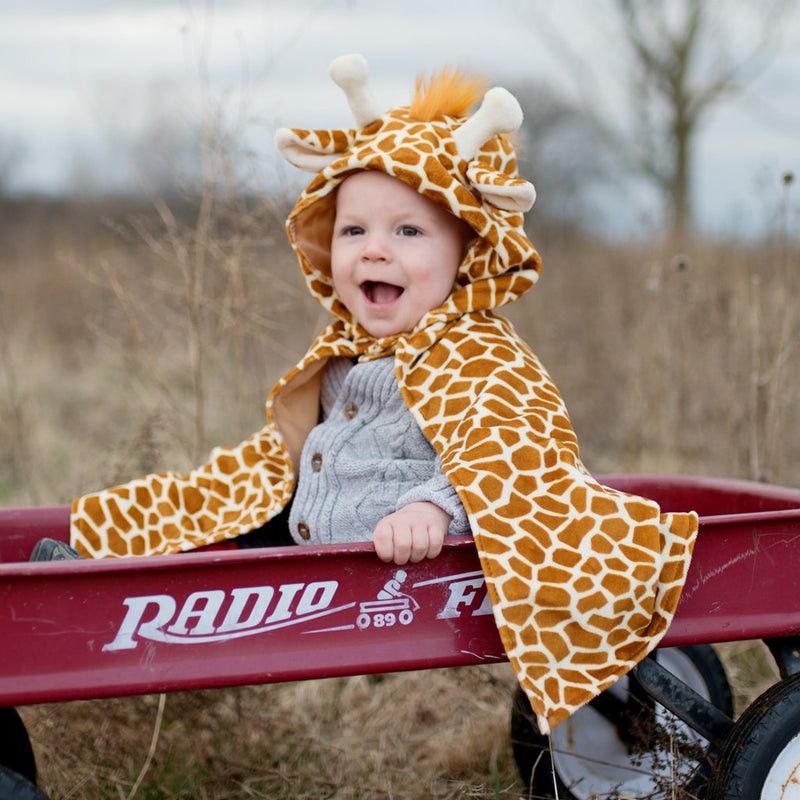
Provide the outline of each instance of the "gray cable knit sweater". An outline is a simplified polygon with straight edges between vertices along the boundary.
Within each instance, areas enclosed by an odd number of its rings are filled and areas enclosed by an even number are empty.
[[[454,489],[442,472],[434,450],[410,414],[395,380],[393,356],[355,364],[349,358],[334,358],[327,364],[323,380],[321,402],[324,421],[311,430],[302,452],[298,482],[290,515],[290,532],[298,544],[369,541],[376,525],[382,518],[413,502],[426,501],[433,502],[452,516],[448,534],[463,534],[471,532],[465,512]]]

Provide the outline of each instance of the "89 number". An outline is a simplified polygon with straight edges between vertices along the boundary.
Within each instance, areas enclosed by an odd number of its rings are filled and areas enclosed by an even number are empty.
[[[358,615],[356,622],[358,628],[363,630],[372,626],[376,628],[391,627],[398,622],[403,625],[409,625],[413,619],[413,613],[410,609],[405,609],[397,615],[392,612],[378,613],[371,615],[363,612]]]

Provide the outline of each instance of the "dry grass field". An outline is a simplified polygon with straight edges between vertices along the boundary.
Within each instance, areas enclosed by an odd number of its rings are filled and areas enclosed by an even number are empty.
[[[280,225],[286,209],[273,201],[213,201],[190,206],[135,207],[118,201],[76,203],[4,202],[0,212],[0,506],[66,503],[72,496],[155,470],[185,468],[203,459],[212,445],[236,443],[262,425],[265,393],[327,320],[307,294]],[[667,242],[603,243],[574,231],[532,230],[545,262],[540,284],[507,313],[550,371],[567,402],[589,468],[596,472],[673,472],[757,479],[800,486],[800,317],[800,252],[778,210],[774,235],[758,243],[696,241],[679,252]],[[54,800],[128,798],[158,731],[152,763],[135,795],[142,800],[193,798],[528,797],[514,767],[507,732],[513,677],[506,665],[169,695],[160,715],[158,696],[24,708],[39,762],[42,786]],[[758,645],[739,644],[722,648],[741,703],[771,682],[771,670]]]

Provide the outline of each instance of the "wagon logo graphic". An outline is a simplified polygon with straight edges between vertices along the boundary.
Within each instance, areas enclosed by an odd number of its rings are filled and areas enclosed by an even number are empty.
[[[437,592],[438,619],[490,614],[491,610],[482,574],[478,571],[425,580],[406,587],[408,575],[405,570],[397,570],[372,599],[335,604],[339,581],[330,580],[235,588],[231,590],[210,589],[193,592],[181,603],[168,593],[124,598],[123,604],[127,610],[114,639],[102,647],[104,652],[135,649],[141,639],[170,644],[203,644],[247,637],[295,626],[304,626],[301,634],[318,634],[355,629],[362,630],[410,625],[421,607],[410,591],[439,584],[446,588],[444,603]],[[323,625],[310,627],[305,624],[315,620],[323,621]]]
[[[403,570],[398,570],[377,594],[377,600],[360,602],[356,625],[360,630],[364,630],[372,626],[377,627],[391,627],[397,623],[408,626],[413,620],[415,611],[419,610],[419,603],[410,595],[403,592],[401,588],[407,577],[407,573]]]

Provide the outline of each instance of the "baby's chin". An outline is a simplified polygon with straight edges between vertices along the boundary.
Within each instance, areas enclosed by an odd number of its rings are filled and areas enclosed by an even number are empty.
[[[389,321],[368,321],[364,322],[357,320],[361,326],[366,330],[369,335],[377,339],[385,338],[408,332],[409,332],[415,327],[416,323],[409,325],[405,325],[401,323],[392,323]]]
[[[411,332],[416,329],[420,322],[433,309],[429,309],[422,313],[388,315],[384,316],[368,314],[360,315],[351,313],[353,317],[368,334],[376,339],[380,339]]]
[[[377,339],[385,338],[409,332],[415,328],[424,315],[420,315],[413,319],[409,319],[407,315],[389,315],[382,317],[378,314],[374,315],[367,314],[362,316],[353,315],[357,322],[373,337]]]

